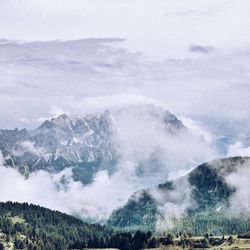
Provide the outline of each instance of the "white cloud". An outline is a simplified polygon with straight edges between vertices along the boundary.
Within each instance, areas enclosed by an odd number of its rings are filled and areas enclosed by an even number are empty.
[[[55,185],[52,180],[49,174],[45,172],[39,172],[32,175],[27,180],[20,174],[16,170],[11,168],[7,168],[1,165],[0,168],[1,183],[0,184],[0,201],[8,201],[27,202],[44,206],[49,208],[58,210],[64,212],[70,212],[64,204],[64,201],[57,198],[58,194]]]
[[[25,152],[29,152],[36,155],[40,156],[44,154],[45,152],[46,151],[42,148],[37,148],[34,144],[33,142],[29,141],[24,141],[19,144],[18,143],[18,147],[15,151],[11,152],[16,156],[20,156],[24,154]]]
[[[166,192],[158,189],[154,189],[150,190],[150,193],[156,201],[157,206],[159,213],[157,216],[156,225],[156,230],[165,232],[166,228],[171,229],[174,225],[174,220],[182,217],[186,213],[186,209],[191,205],[191,195],[192,189],[189,183],[187,178],[183,177],[185,178],[180,179],[175,182],[174,189]]]
[[[234,215],[237,213],[241,213],[246,215],[250,215],[250,189],[249,184],[250,166],[249,161],[248,159],[244,165],[238,164],[240,165],[236,166],[236,171],[228,176],[226,179],[228,184],[229,184],[236,189],[230,200],[230,213],[231,211]]]
[[[250,156],[250,147],[245,147],[241,141],[238,141],[234,144],[229,146],[228,151],[228,156]]]
[[[121,162],[132,162],[135,169],[131,170],[140,172],[141,177],[136,181],[140,184],[149,186],[156,185],[164,181],[170,177],[170,173],[172,179],[176,175],[180,175],[180,171],[184,172],[194,167],[200,163],[211,160],[218,157],[218,153],[213,145],[200,138],[200,134],[190,134],[189,132],[179,131],[173,135],[166,131],[166,126],[162,120],[163,119],[162,115],[164,110],[160,107],[157,108],[149,105],[150,106],[133,106],[123,109],[114,115],[117,131],[117,137],[115,141],[117,144],[118,153],[121,157]],[[146,165],[141,170],[139,166],[142,162]],[[151,114],[159,114],[159,117]]]
[[[109,218],[108,217],[114,209],[124,204],[132,193],[141,188],[132,181],[128,179],[128,175],[123,171],[118,171],[112,178],[108,176],[107,171],[102,171],[97,174],[93,183],[89,185],[85,186],[78,182],[73,181],[71,169],[67,169],[57,174],[50,174],[44,171],[39,171],[30,175],[28,179],[25,179],[16,169],[4,167],[1,163],[0,168],[0,175],[2,180],[0,183],[0,201],[8,201],[27,202],[40,205],[52,209],[71,214],[98,221]],[[62,177],[67,186],[61,184]]]
[[[205,130],[199,123],[199,122],[193,120],[189,118],[182,116],[181,115],[180,119],[182,122],[189,130],[193,135],[202,137],[206,142],[211,143],[213,139],[213,134],[212,136],[211,132]]]
[[[196,121],[196,127],[200,121],[216,133],[232,133],[248,133],[249,108],[248,101],[249,86],[248,82],[249,66],[248,48],[241,51],[217,51],[205,58],[194,58],[190,60],[174,60],[160,61],[145,59],[141,54],[134,54],[121,48],[121,43],[116,40],[91,39],[78,41],[17,44],[10,42],[3,42],[0,46],[0,57],[1,61],[0,70],[0,102],[4,105],[0,106],[0,128],[31,127],[37,127],[42,120],[61,113],[89,113],[126,104],[154,103],[167,109],[178,115],[188,117]]]
[[[208,45],[217,47],[232,46],[237,46],[242,43],[247,44],[249,39],[249,35],[246,31],[250,21],[248,13],[250,6],[249,1],[242,0],[240,5],[236,0],[188,0],[184,2],[180,0],[170,1],[172,0],[129,0],[125,1],[103,0],[77,0],[73,1],[67,0],[56,0],[52,1],[44,0],[25,0],[21,2],[17,0],[1,1],[0,10],[1,19],[0,30],[0,36],[4,38],[28,40],[50,40],[61,39],[68,40],[93,37],[120,37],[128,39],[127,44],[130,48],[136,51],[141,50],[154,55],[181,55],[189,45],[195,43]]]
[[[57,117],[61,115],[62,114],[66,113],[61,107],[53,106],[50,111],[51,112],[49,112],[51,117],[49,118]],[[38,121],[40,120],[39,118]]]

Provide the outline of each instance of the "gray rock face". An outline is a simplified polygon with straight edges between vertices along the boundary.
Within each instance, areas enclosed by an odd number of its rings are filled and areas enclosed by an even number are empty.
[[[105,169],[110,175],[115,171],[115,167],[119,157],[116,148],[116,144],[114,141],[117,131],[115,120],[120,114],[133,111],[139,114],[142,112],[149,112],[152,117],[157,117],[166,126],[166,130],[171,133],[176,133],[176,131],[184,129],[183,125],[174,115],[167,111],[151,106],[142,106],[138,107],[131,107],[128,109],[123,109],[113,113],[106,111],[97,114],[87,115],[83,117],[70,117],[64,114],[50,120],[46,120],[41,126],[34,130],[19,129],[11,130],[0,130],[0,149],[4,157],[5,165],[13,167],[19,170],[22,174],[27,175],[32,172],[42,169],[54,173],[69,167],[73,170],[75,180],[79,180],[83,183],[90,183],[94,175],[99,171]]]

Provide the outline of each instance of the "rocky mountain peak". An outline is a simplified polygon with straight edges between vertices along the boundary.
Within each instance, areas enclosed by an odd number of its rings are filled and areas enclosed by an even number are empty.
[[[90,114],[83,116],[71,116],[64,114],[46,121],[41,124],[41,126],[34,130],[10,131],[1,130],[0,145],[0,149],[3,153],[6,160],[6,164],[17,168],[23,173],[28,173],[42,169],[48,171],[60,171],[65,168],[70,167],[75,171],[78,179],[85,182],[89,182],[97,171],[104,169],[111,173],[115,170],[115,165],[118,160],[118,145],[114,142],[114,138],[117,134],[122,123],[123,130],[127,126],[133,126],[133,122],[137,122],[135,118],[142,117],[138,126],[143,126],[140,130],[146,129],[142,124],[152,119],[156,119],[158,123],[165,127],[167,133],[180,130],[184,127],[177,117],[162,108],[151,105],[134,105],[112,112],[108,110],[94,114]],[[115,123],[119,119],[119,124]],[[152,127],[147,127],[148,131]]]

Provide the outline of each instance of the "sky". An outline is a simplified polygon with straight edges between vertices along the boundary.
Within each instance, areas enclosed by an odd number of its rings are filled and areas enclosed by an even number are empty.
[[[217,142],[227,145],[223,156],[250,155],[250,107],[249,103],[250,91],[249,77],[250,73],[250,0],[84,0],[0,0],[0,129],[28,128],[33,129],[37,127],[44,121],[63,113],[83,115],[108,109],[113,110],[129,105],[140,104],[153,104],[173,112],[195,136],[203,136],[209,145]],[[98,174],[93,185],[89,187],[83,187],[78,183],[71,181],[70,192],[57,192],[53,186],[59,177],[40,172],[34,174],[27,182],[14,170],[0,168],[0,172],[6,181],[1,183],[1,200],[10,199],[37,203],[56,209],[66,203],[65,212],[72,212],[72,198],[77,211],[82,210],[83,204],[89,198],[88,209],[99,213],[99,206],[110,213],[113,208],[120,205],[135,191],[134,186],[123,177],[129,166],[125,165],[112,179],[104,171]],[[132,160],[137,152],[132,146],[137,139],[150,146],[160,144],[176,160],[195,154],[201,155],[205,160],[219,157],[213,150],[191,141],[180,140],[176,145],[168,143],[158,130],[152,137],[147,137],[151,122],[139,122],[134,124],[127,119],[122,123],[132,134],[129,138],[126,133],[123,138],[132,140],[124,141],[133,152],[126,152]],[[106,199],[118,186],[120,191],[114,193],[114,204],[107,207]],[[9,179],[20,189],[20,193],[8,191]],[[51,190],[50,197],[46,195],[36,200],[46,187]],[[177,168],[173,176],[184,175],[183,170]],[[70,180],[72,173],[66,173]]]
[[[33,40],[54,40],[61,39],[66,40],[88,38],[92,37],[99,38],[109,38],[118,37],[127,39],[127,45],[134,51],[143,51],[150,55],[172,56],[181,55],[189,45],[195,43],[213,46],[223,49],[231,47],[237,48],[243,44],[247,45],[250,36],[248,30],[250,22],[249,13],[250,3],[246,0],[241,0],[240,5],[237,0],[189,0],[185,1],[177,0],[173,1],[169,0],[91,0],[20,0],[1,0],[0,11],[1,17],[0,28],[1,32],[0,34],[3,38],[23,40],[28,41]]]
[[[118,0],[49,0],[0,0],[0,89],[0,128],[35,128],[44,120],[62,113],[87,113],[129,104],[150,103],[162,106],[179,116],[187,117],[201,124],[219,136],[233,135],[240,139],[249,135],[248,127],[250,109],[248,104],[250,86],[249,81],[250,3],[246,0],[239,1],[233,0],[189,0],[185,1],[159,0]]]

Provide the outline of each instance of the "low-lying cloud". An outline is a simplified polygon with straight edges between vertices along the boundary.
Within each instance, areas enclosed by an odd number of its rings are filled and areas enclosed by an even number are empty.
[[[249,184],[250,168],[250,163],[249,159],[247,160],[246,160],[244,164],[239,164],[235,166],[235,171],[227,176],[226,179],[227,183],[234,188],[235,188],[235,191],[230,199],[230,211],[235,215],[239,214],[248,215],[250,214],[250,188]]]
[[[165,232],[166,228],[170,229],[175,226],[174,221],[186,215],[186,212],[189,206],[190,207],[192,203],[191,196],[192,188],[188,181],[188,178],[183,177],[176,181],[172,190],[151,189],[150,193],[156,202],[158,213],[156,223],[156,230]]]
[[[165,114],[163,108],[144,105],[140,106],[136,105],[120,109],[112,114],[114,125],[116,131],[113,140],[119,159],[114,172],[111,176],[106,170],[101,170],[96,174],[92,183],[87,186],[73,180],[72,168],[68,168],[56,174],[40,171],[32,173],[26,179],[14,169],[8,167],[4,167],[4,158],[2,161],[0,172],[1,177],[3,180],[0,184],[0,200],[4,201],[9,200],[33,203],[79,216],[83,218],[97,221],[106,220],[113,210],[125,204],[130,196],[138,190],[154,186],[166,181],[168,179],[174,179],[184,175],[198,164],[215,158],[219,155],[213,144],[208,141],[198,133],[192,132],[185,128],[178,128],[178,124],[173,123],[165,124],[164,119],[165,115],[170,115],[167,111]],[[35,148],[34,145],[28,142],[23,142],[16,154],[21,154],[25,150],[38,154],[43,157],[43,150]],[[14,189],[8,189],[7,186],[12,186]]]
[[[250,156],[250,147],[248,146],[244,146],[242,142],[241,141],[237,141],[237,142],[229,146],[228,151],[228,156],[240,156],[244,157],[246,156]]]

